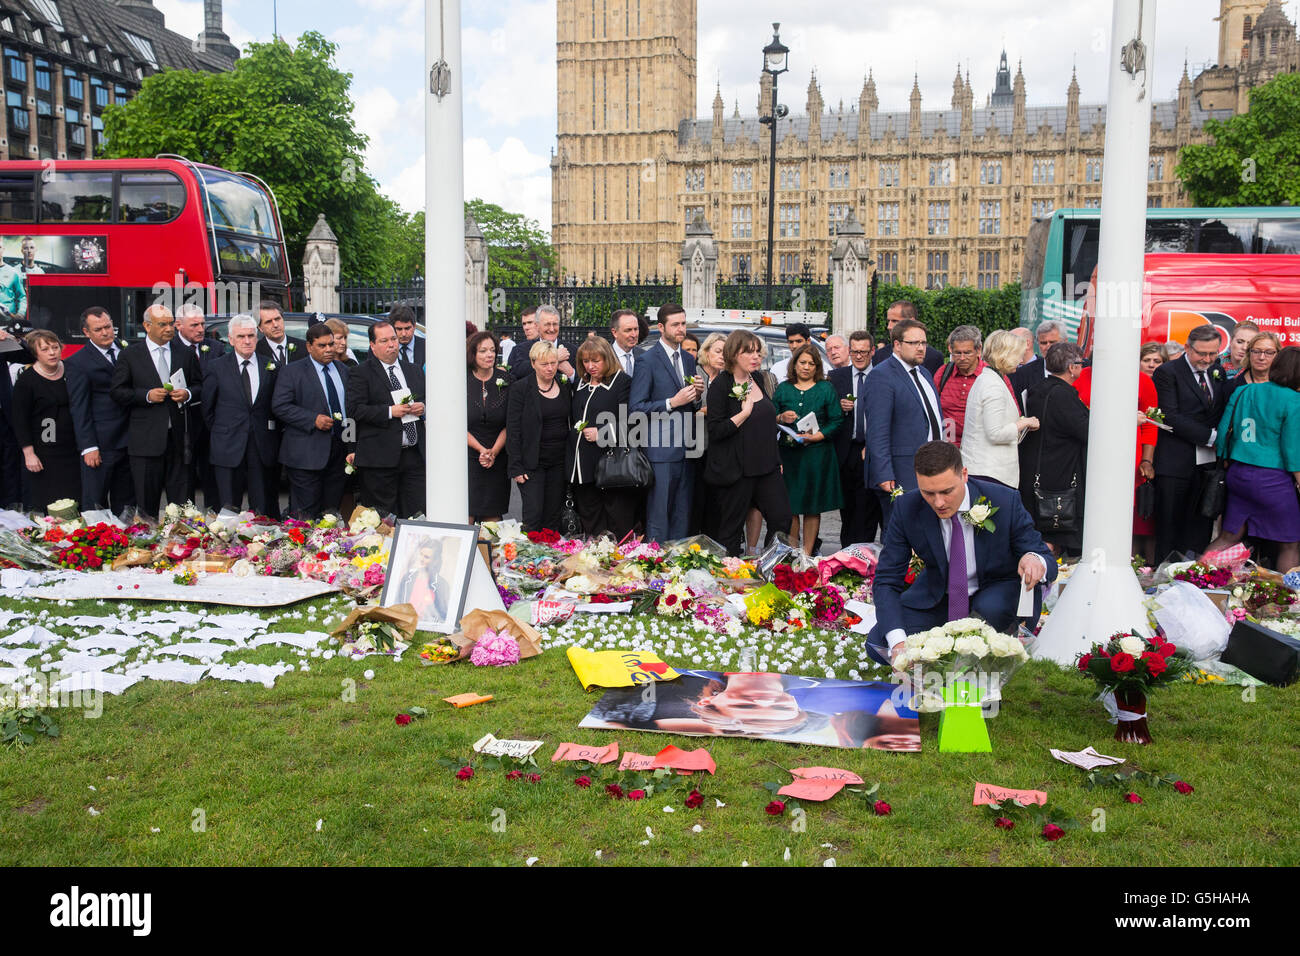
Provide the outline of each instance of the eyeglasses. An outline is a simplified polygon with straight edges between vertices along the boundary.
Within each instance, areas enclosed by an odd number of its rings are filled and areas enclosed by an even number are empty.
[[[1278,354],[1277,350],[1250,349],[1250,355],[1257,357],[1272,357]]]
[[[902,340],[902,345],[914,347],[921,346],[927,346],[927,340],[924,339],[920,340],[914,340],[912,341]]]
[[[851,349],[849,354],[857,356],[865,356],[871,354],[871,349]]]

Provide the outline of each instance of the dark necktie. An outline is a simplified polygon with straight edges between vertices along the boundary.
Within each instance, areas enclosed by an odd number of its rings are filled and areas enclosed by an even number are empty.
[[[913,367],[910,373],[924,406],[931,431],[931,440],[937,440],[941,438],[942,434],[939,423],[929,402],[924,388],[921,383],[917,369]]]
[[[960,511],[950,519],[952,528],[949,549],[948,602],[948,621],[958,620],[969,616],[968,572],[963,530]]]
[[[1207,401],[1213,402],[1212,393],[1207,380],[1206,374],[1203,370],[1198,373],[1201,388]]]
[[[680,350],[673,352],[673,366],[679,388],[684,387],[684,379],[680,357]]]
[[[418,442],[417,422],[408,422],[402,421],[403,438],[402,443],[404,447],[414,447]],[[390,385],[393,390],[401,389],[402,387],[396,376],[394,367],[390,366],[388,369],[388,380]]]
[[[332,416],[341,416],[342,411],[337,391],[334,385],[331,373],[331,366],[327,365],[323,367],[328,405]],[[333,429],[336,435],[341,429],[341,421],[336,417]]]
[[[281,364],[285,364],[285,348],[282,344],[276,347],[276,351],[278,356],[278,362]]]
[[[110,365],[115,366],[116,362],[116,352],[114,347],[110,346],[107,351],[107,357],[110,363]]]
[[[242,386],[245,397],[251,407],[253,401],[251,383],[251,379],[249,371],[249,360],[246,359],[241,362],[241,372]]]
[[[413,342],[407,344],[403,349],[403,359],[409,364],[413,364]]]
[[[854,416],[854,429],[853,440],[858,441],[864,441],[862,422],[865,417],[864,406],[861,401],[861,396],[866,372],[857,371],[855,375],[856,384],[852,394],[855,399]]]

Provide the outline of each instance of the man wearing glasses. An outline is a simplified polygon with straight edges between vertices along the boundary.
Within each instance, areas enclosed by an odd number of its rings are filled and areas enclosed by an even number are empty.
[[[1172,551],[1202,553],[1210,541],[1213,519],[1201,517],[1198,506],[1202,486],[1214,465],[1217,428],[1226,404],[1226,378],[1218,360],[1222,346],[1219,327],[1208,324],[1196,327],[1188,333],[1184,357],[1161,365],[1153,375],[1160,406],[1171,431],[1161,434],[1154,455],[1156,494],[1156,552],[1162,559]]]
[[[887,333],[891,333],[897,324],[904,320],[918,321],[918,314],[915,304],[906,300],[900,300],[891,304],[887,310]],[[921,366],[933,377],[943,365],[942,355],[935,347],[927,346]],[[893,353],[889,334],[887,334],[872,360],[873,366],[877,366],[891,357]]]
[[[928,441],[939,441],[943,439],[942,415],[932,376],[923,366],[928,346],[925,326],[918,321],[905,319],[896,324],[891,332],[893,356],[877,365],[866,381],[864,398],[866,422],[864,471],[866,486],[876,494],[881,506],[884,528],[888,528],[893,496],[897,490],[911,490],[917,487],[913,459],[916,450]]]
[[[844,501],[841,516],[841,548],[856,543],[874,542],[880,518],[880,507],[876,497],[865,485],[863,471],[866,423],[864,395],[866,377],[872,372],[871,361],[874,350],[874,343],[870,331],[858,330],[851,334],[846,352],[850,364],[830,370],[827,377],[839,398],[845,422],[834,437]]]

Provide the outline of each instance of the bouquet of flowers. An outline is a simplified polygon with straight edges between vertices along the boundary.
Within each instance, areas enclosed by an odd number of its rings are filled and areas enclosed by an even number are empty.
[[[69,497],[50,503],[47,507],[47,513],[52,517],[65,521],[76,520],[80,515],[80,509],[78,503]]]
[[[1173,580],[1185,581],[1203,590],[1222,588],[1232,581],[1233,575],[1231,569],[1211,567],[1198,562],[1194,562],[1188,566],[1172,572],[1171,576]]]
[[[973,618],[963,618],[932,629],[907,636],[903,650],[894,661],[893,668],[919,690],[914,709],[925,711],[941,710],[951,699],[951,689],[958,681],[975,682],[991,690],[1001,686],[1029,656],[1024,644],[1016,637],[999,633],[984,621]]]
[[[1177,681],[1192,667],[1187,653],[1159,636],[1145,638],[1134,631],[1127,633],[1117,633],[1104,643],[1094,643],[1088,652],[1078,655],[1075,664],[1081,673],[1093,679],[1101,692],[1140,693]]]
[[[193,569],[186,569],[173,576],[173,583],[182,586],[195,586],[198,582],[198,575]]]
[[[64,546],[53,553],[52,557],[59,565],[75,570],[98,570],[106,564],[111,565],[113,559],[129,547],[129,538],[121,529],[101,523],[91,528],[80,528],[62,538]]]
[[[508,634],[489,629],[479,637],[470,654],[470,662],[477,666],[506,666],[517,664],[520,659],[520,648],[516,639]]]
[[[746,616],[750,624],[779,632],[807,628],[807,611],[777,586],[769,583],[745,595]]]
[[[1261,578],[1251,578],[1232,589],[1231,597],[1234,604],[1239,604],[1246,614],[1254,616],[1275,616],[1296,602],[1296,594],[1283,583],[1278,583]]]

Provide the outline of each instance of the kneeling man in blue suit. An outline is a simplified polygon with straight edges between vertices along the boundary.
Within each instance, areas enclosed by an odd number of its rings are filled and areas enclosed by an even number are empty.
[[[887,529],[872,589],[878,621],[867,637],[867,651],[873,658],[887,665],[906,636],[959,619],[978,616],[999,632],[1010,632],[1017,623],[1021,593],[1056,578],[1057,566],[1016,491],[994,482],[969,479],[957,445],[934,440],[921,446],[913,457],[918,487],[899,498]],[[909,588],[904,580],[913,551],[925,564]],[[1040,610],[1036,593],[1030,623],[1036,622]],[[986,513],[992,529],[979,526]]]

